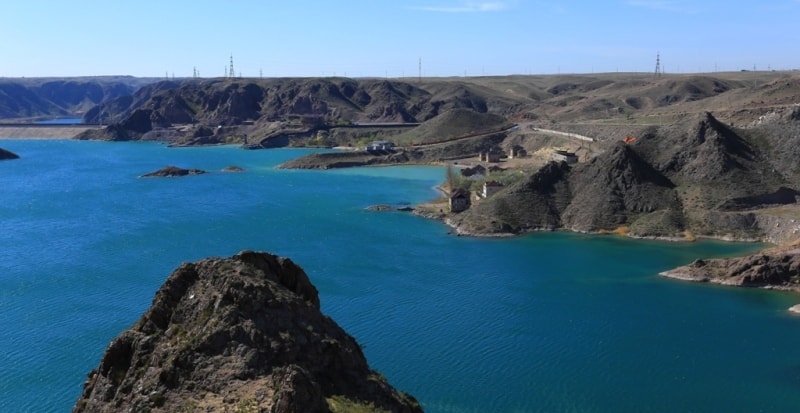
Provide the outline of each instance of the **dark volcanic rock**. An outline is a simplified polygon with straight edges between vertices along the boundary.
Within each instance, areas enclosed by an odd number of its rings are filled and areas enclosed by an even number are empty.
[[[18,159],[19,157],[18,155],[14,153],[4,149],[0,148],[0,160]]]
[[[98,368],[90,373],[73,412],[151,411],[156,412],[200,411],[327,412],[330,404],[370,407],[370,411],[419,412],[421,408],[413,398],[392,388],[381,375],[370,369],[358,343],[333,321],[320,312],[317,291],[301,268],[290,260],[265,253],[243,252],[231,258],[213,258],[181,265],[166,281],[157,293],[150,308],[135,325],[113,340],[107,348]]]
[[[198,169],[185,169],[174,166],[168,166],[153,172],[142,175],[142,177],[178,177],[182,176],[191,175],[205,174],[206,172],[202,170]]]
[[[613,148],[589,162],[576,167],[570,177],[570,185],[573,190],[573,198],[562,216],[565,226],[580,231],[596,231],[601,229],[612,230],[632,222],[632,218],[641,214],[646,214],[661,210],[680,210],[680,204],[673,189],[674,185],[665,177],[644,161],[626,144],[618,142]]]

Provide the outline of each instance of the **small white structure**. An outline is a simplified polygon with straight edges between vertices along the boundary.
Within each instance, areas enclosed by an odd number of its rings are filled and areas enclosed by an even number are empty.
[[[522,146],[516,145],[511,148],[511,149],[509,153],[509,159],[520,158],[526,157],[527,156],[527,152]]]
[[[389,151],[395,149],[395,143],[388,141],[381,140],[379,141],[374,141],[367,146],[366,151]]]
[[[479,162],[486,162],[493,163],[500,162],[501,158],[505,155],[502,150],[498,147],[493,147],[487,151],[479,152]]]
[[[483,186],[483,192],[482,194],[483,198],[487,198],[493,195],[502,189],[505,186],[501,183],[496,181],[486,181]]]
[[[552,155],[552,159],[556,161],[563,161],[569,164],[576,163],[578,162],[578,158],[575,153],[561,150],[555,150]]]

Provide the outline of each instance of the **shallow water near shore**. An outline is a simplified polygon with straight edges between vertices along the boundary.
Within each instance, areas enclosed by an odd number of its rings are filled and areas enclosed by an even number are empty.
[[[157,144],[24,140],[8,140],[1,146],[20,155],[22,159],[0,162],[0,184],[4,191],[0,212],[0,411],[70,411],[90,370],[96,367],[108,342],[140,317],[167,276],[182,262],[213,256],[228,256],[244,249],[263,250],[289,257],[305,269],[320,292],[322,309],[363,345],[370,365],[385,375],[393,385],[416,396],[428,412],[601,411],[629,412],[716,411],[793,411],[800,405],[800,320],[785,310],[800,301],[796,294],[687,283],[658,277],[657,273],[702,257],[730,256],[759,249],[759,245],[707,241],[676,243],[562,233],[540,233],[510,239],[480,239],[452,236],[444,225],[401,212],[373,212],[363,209],[374,204],[407,205],[438,196],[433,187],[445,178],[443,169],[435,167],[388,167],[325,171],[277,170],[274,166],[311,150],[244,151],[234,147],[168,148]],[[177,178],[137,178],[166,165],[205,169],[210,174]],[[230,164],[246,168],[242,173],[219,172]]]

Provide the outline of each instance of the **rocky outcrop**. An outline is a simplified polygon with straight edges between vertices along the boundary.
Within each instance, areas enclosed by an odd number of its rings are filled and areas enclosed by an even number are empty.
[[[550,162],[533,174],[525,181],[517,183],[486,201],[479,203],[467,210],[449,218],[446,222],[455,228],[457,233],[468,235],[484,235],[515,234],[539,230],[554,230],[562,227],[561,215],[567,206],[571,195],[570,183],[567,179],[571,168],[564,162]]]
[[[617,142],[610,150],[578,168],[570,175],[570,183],[573,193],[572,199],[562,215],[565,227],[582,232],[591,232],[603,229],[613,229],[625,225],[631,225],[643,216],[660,211],[680,210],[680,203],[674,190],[674,184],[640,157],[632,148],[621,142]],[[670,228],[672,232],[681,228]]]
[[[2,148],[0,148],[0,160],[18,159],[19,157],[18,155]]]
[[[187,169],[181,168],[174,166],[168,166],[153,172],[142,175],[141,177],[178,177],[190,175],[195,175],[204,174],[207,172],[199,169]]]
[[[303,270],[290,260],[265,253],[245,251],[230,258],[213,258],[182,265],[173,272],[156,294],[151,306],[134,326],[122,333],[110,343],[98,367],[90,373],[73,412],[103,412],[136,411],[165,412],[192,411],[216,412],[235,411],[285,412],[366,411],[419,412],[421,407],[413,398],[392,388],[380,374],[370,369],[358,343],[332,320],[321,313],[317,291]]]
[[[230,165],[222,169],[223,172],[243,172],[246,170],[245,169],[239,166],[234,165]]]
[[[666,277],[689,281],[714,283],[718,284],[751,287],[800,291],[800,247],[791,247],[768,250],[744,257],[725,259],[702,259],[696,260],[690,264],[659,274]]]

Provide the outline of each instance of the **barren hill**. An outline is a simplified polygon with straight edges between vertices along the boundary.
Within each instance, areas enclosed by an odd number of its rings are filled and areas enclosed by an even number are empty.
[[[532,174],[527,181],[519,182],[493,197],[479,203],[469,210],[450,218],[450,222],[461,232],[474,234],[501,233],[517,233],[538,229],[566,228],[578,231],[618,231],[636,236],[679,237],[707,236],[738,239],[774,239],[799,235],[794,230],[791,234],[775,235],[770,227],[780,219],[771,208],[784,205],[795,206],[799,198],[800,179],[795,162],[785,156],[775,156],[775,146],[788,147],[800,144],[800,134],[771,135],[770,130],[797,130],[796,109],[785,109],[783,114],[773,116],[774,120],[750,129],[735,129],[721,122],[708,112],[676,125],[654,128],[629,145],[618,141],[609,149],[586,162],[572,165],[552,163]],[[783,224],[789,228],[798,227],[789,219]]]

